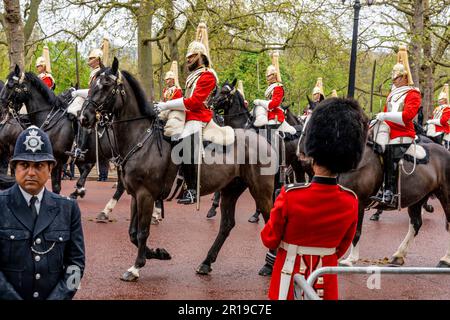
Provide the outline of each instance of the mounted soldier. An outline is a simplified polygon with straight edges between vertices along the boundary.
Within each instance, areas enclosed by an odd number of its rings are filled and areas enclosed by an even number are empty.
[[[434,109],[433,114],[433,118],[427,121],[427,136],[429,137],[438,143],[444,145],[449,151],[450,145],[450,128],[449,124],[450,116],[449,93],[449,85],[445,84],[443,88],[438,97],[438,106]]]
[[[302,116],[303,120],[305,120],[305,124],[304,129],[306,129],[306,125],[309,120],[310,117],[317,104],[324,100],[325,98],[324,92],[323,89],[323,81],[321,77],[317,78],[316,84],[312,91],[312,101],[308,96],[308,101],[309,103],[305,110],[303,115]]]
[[[160,112],[165,110],[180,111],[185,113],[185,125],[178,138],[183,139],[184,146],[183,152],[190,153],[190,157],[185,154],[183,156],[182,170],[187,185],[187,189],[177,203],[186,204],[194,204],[197,200],[197,166],[202,159],[198,156],[198,149],[202,148],[197,142],[202,140],[202,133],[204,128],[212,124],[213,111],[210,108],[210,104],[215,92],[218,81],[216,73],[211,67],[207,28],[205,23],[200,23],[197,29],[196,40],[189,44],[186,56],[187,69],[191,72],[186,80],[186,86],[185,97],[159,103],[155,106]],[[178,137],[172,136],[173,139]]]
[[[275,51],[272,55],[272,64],[267,68],[266,75],[266,80],[268,84],[268,87],[265,92],[265,96],[267,100],[256,99],[253,102],[255,106],[254,113],[255,117],[254,126],[259,128],[267,125],[272,126],[278,126],[277,130],[294,134],[296,133],[296,129],[294,128],[285,121],[285,116],[284,111],[281,106],[284,99],[284,94],[285,94],[283,86],[281,82],[281,76],[279,68],[279,53]]]
[[[87,130],[79,130],[79,120],[78,118],[84,102],[88,96],[89,90],[97,74],[104,66],[105,61],[104,60],[108,55],[109,45],[109,41],[105,38],[102,46],[103,50],[96,48],[90,51],[87,63],[91,70],[88,85],[88,89],[80,89],[72,92],[73,101],[68,107],[67,111],[69,115],[74,121],[74,125],[76,133],[76,144],[73,150],[68,154],[75,159],[84,159],[84,155],[87,151],[86,146],[89,133]]]
[[[51,64],[49,54],[49,50],[47,46],[44,46],[43,51],[43,56],[37,58],[36,63],[36,67],[39,79],[41,79],[51,90],[55,90],[56,85],[53,77],[51,74]]]
[[[376,115],[377,122],[373,130],[375,138],[375,142],[380,145],[383,152],[384,176],[384,192],[381,187],[379,193],[371,199],[393,208],[397,208],[398,204],[397,184],[398,176],[398,163],[415,138],[415,132],[413,120],[416,116],[421,105],[421,94],[419,89],[413,86],[413,82],[409,66],[407,51],[406,46],[400,46],[397,58],[397,63],[393,68],[391,78],[393,82],[393,86],[392,90],[388,96],[384,110]]]

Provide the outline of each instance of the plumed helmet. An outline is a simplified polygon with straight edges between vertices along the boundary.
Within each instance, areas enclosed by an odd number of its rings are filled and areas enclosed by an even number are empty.
[[[44,46],[43,49],[43,57],[45,62],[46,70],[47,72],[51,73],[51,63],[49,50],[48,46]]]
[[[396,79],[397,77],[407,75],[408,79],[408,85],[413,85],[414,83],[413,82],[408,59],[408,54],[406,46],[402,45],[400,47],[399,45],[399,50],[397,56],[397,62],[394,66],[392,70],[391,77],[392,80]]]
[[[101,49],[101,56],[99,57],[102,61],[104,65],[108,65],[109,63],[109,58],[110,44],[109,39],[105,37],[102,42]]]
[[[307,156],[311,157],[316,164],[325,167],[333,173],[342,173],[350,170],[356,168],[362,157],[366,141],[368,128],[368,120],[363,111],[356,100],[339,98],[331,98],[323,101],[317,106],[313,112],[306,128],[305,141],[305,151]]]
[[[245,95],[244,90],[243,82],[242,80],[238,80],[237,85],[237,89],[241,94],[244,99],[245,99]]]
[[[46,65],[44,57],[40,56],[42,57],[38,57],[36,61],[36,65],[35,65],[36,67]]]
[[[266,77],[270,76],[270,75],[278,73],[277,72],[276,67],[273,65],[269,65],[266,71]]]
[[[200,54],[205,55],[208,59],[211,64],[211,61],[209,51],[209,42],[207,28],[206,23],[202,22],[200,22],[197,28],[195,41],[191,42],[188,47],[186,58],[194,54]]]
[[[170,79],[174,79],[175,81],[175,86],[179,87],[178,74],[178,63],[177,61],[173,61],[170,69],[165,75],[164,80]]]
[[[47,134],[36,126],[31,126],[20,134],[16,141],[14,152],[11,162],[22,161],[42,162],[45,161],[56,163],[56,161],[53,155],[53,151],[51,143]]]
[[[89,54],[88,58],[97,58],[102,59],[103,55],[103,51],[100,49],[96,48],[96,49],[91,50]]]
[[[314,88],[313,89],[312,95],[319,93],[323,96],[324,96],[323,86],[323,82],[321,77],[319,77],[316,82],[316,84]]]
[[[446,100],[446,103],[449,103],[449,86],[448,84],[444,84],[443,88],[438,97],[438,100]]]

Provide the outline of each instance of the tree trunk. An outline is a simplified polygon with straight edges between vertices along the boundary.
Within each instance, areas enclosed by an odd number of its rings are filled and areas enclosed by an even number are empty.
[[[177,36],[175,26],[175,19],[174,15],[173,2],[171,1],[166,1],[166,20],[170,25],[167,31],[167,35],[169,50],[170,57],[171,61],[176,61],[180,62],[179,59],[179,54],[177,44]]]
[[[20,11],[20,0],[3,0],[4,4],[5,12],[4,16],[6,36],[9,49],[10,71],[11,71],[15,68],[16,64],[23,70],[25,64],[24,53],[24,46],[25,42],[24,37],[24,29]]]
[[[420,70],[422,62],[422,42],[424,25],[423,18],[423,0],[414,0],[414,15],[410,19],[411,40],[410,55],[410,64],[412,76],[415,85],[419,88],[420,76]]]
[[[152,42],[143,40],[151,36],[151,29],[153,13],[153,8],[150,0],[141,0],[140,7],[137,13],[138,37],[138,75],[145,92],[150,101],[154,100],[153,76],[152,55]]]

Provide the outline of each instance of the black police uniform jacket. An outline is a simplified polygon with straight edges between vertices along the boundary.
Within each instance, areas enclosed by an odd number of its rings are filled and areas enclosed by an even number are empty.
[[[18,186],[14,185],[11,189],[0,192],[0,299],[26,299],[30,300],[53,299],[71,299],[75,294],[84,271],[85,260],[84,245],[80,211],[76,202],[45,190],[42,199],[38,216],[33,226],[32,214]]]

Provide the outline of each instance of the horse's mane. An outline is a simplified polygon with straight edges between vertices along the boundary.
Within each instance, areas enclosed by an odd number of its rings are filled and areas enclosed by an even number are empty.
[[[140,110],[142,114],[149,116],[150,118],[154,118],[156,117],[156,113],[153,108],[151,108],[146,96],[146,95],[138,81],[128,72],[126,71],[121,71],[122,75],[127,81],[132,89],[135,95]]]
[[[64,104],[63,104],[62,100],[57,97],[52,90],[50,90],[46,84],[33,73],[31,72],[25,72],[25,78],[42,96],[50,105],[59,107],[63,107]],[[9,79],[16,74],[12,72],[8,75],[8,79]]]

